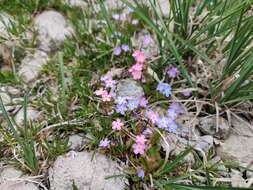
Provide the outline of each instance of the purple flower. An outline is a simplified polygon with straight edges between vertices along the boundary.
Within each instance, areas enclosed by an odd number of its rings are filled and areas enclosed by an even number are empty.
[[[150,128],[146,128],[143,132],[143,133],[145,136],[149,136],[153,133],[151,129]]]
[[[179,103],[173,102],[175,103],[172,103],[169,107],[168,111],[167,112],[169,117],[171,117],[173,119],[177,117],[179,115],[183,113],[184,113],[184,111],[182,107]]]
[[[166,96],[167,97],[169,97],[171,94],[171,86],[169,84],[161,82],[160,81],[157,87],[157,91]]]
[[[192,95],[192,92],[190,91],[185,91],[181,93],[186,97],[188,97]]]
[[[142,179],[144,179],[145,175],[145,173],[143,169],[138,169],[137,172],[137,176],[141,178]]]
[[[146,47],[150,45],[151,44],[153,40],[150,35],[145,35],[143,41],[144,46]]]
[[[117,56],[119,56],[120,55],[122,51],[120,46],[117,46],[114,50],[113,54]]]
[[[173,67],[169,67],[167,71],[168,76],[171,78],[176,78],[179,74],[180,73],[178,69],[176,68],[178,67],[171,66]]]
[[[128,52],[129,50],[129,46],[127,44],[123,44],[122,43],[121,48],[124,52]]]
[[[144,108],[147,107],[148,101],[145,97],[142,97],[139,102],[139,105]]]
[[[110,139],[109,141],[106,137],[105,139],[101,140],[99,144],[99,147],[106,148],[109,146],[110,142]]]

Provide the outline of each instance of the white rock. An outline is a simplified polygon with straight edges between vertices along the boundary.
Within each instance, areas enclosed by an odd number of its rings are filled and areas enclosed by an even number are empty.
[[[87,6],[87,3],[82,0],[66,0],[65,2],[70,6],[77,7],[81,7],[82,8]]]
[[[7,166],[2,169],[0,175],[0,190],[38,190],[38,187],[32,183],[25,180],[25,177],[22,177],[22,172],[18,170],[17,170],[11,166]]]
[[[13,21],[12,17],[6,13],[0,13],[0,36],[7,38],[9,35],[8,28],[12,26],[11,24]]]
[[[49,171],[49,178],[51,190],[68,190],[72,189],[73,181],[78,189],[87,190],[123,190],[125,186],[124,181],[121,177],[106,179],[105,178],[109,176],[118,175],[121,173],[117,168],[118,164],[106,158],[104,155],[96,154],[92,161],[93,154],[86,152],[70,152],[63,156],[58,157],[53,166]]]
[[[35,28],[38,32],[38,38],[40,43],[40,47],[39,48],[45,51],[49,51],[57,49],[64,41],[65,40],[67,36],[69,36],[73,33],[73,29],[69,26],[68,25],[66,20],[63,15],[58,12],[52,10],[46,11],[45,11],[35,17],[34,24]]]
[[[127,97],[135,99],[135,98],[139,98],[143,96],[144,96],[144,92],[142,87],[137,82],[132,79],[123,79],[125,80],[120,80],[117,86],[116,92],[118,97]]]
[[[28,55],[23,59],[18,73],[24,82],[28,83],[33,81],[38,77],[41,70],[44,65],[47,64],[48,60],[48,55],[44,52],[39,50],[35,50],[37,51],[32,55]]]
[[[41,115],[41,113],[36,110],[32,107],[28,107],[27,110],[27,121],[35,121],[39,119]],[[20,109],[18,113],[14,116],[16,117],[14,118],[18,126],[22,126],[24,121],[24,109],[22,109],[24,108]]]

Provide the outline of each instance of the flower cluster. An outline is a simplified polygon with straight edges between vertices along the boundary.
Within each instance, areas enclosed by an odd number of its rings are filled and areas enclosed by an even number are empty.
[[[101,77],[102,87],[94,93],[98,96],[101,96],[103,102],[111,101],[114,104],[108,106],[112,106],[114,112],[124,115],[128,112],[133,114],[136,119],[140,118],[141,120],[145,120],[149,123],[147,128],[141,130],[141,132],[136,135],[133,145],[132,144],[133,153],[137,155],[144,155],[147,149],[148,145],[148,139],[152,137],[153,132],[152,127],[156,127],[163,130],[174,133],[176,132],[177,126],[175,119],[184,111],[179,103],[172,103],[169,107],[166,114],[162,114],[155,111],[149,106],[147,98],[143,96],[139,97],[116,96],[116,89],[117,81],[113,79],[113,74],[109,72],[105,75]],[[135,80],[139,80],[143,78],[144,65],[146,62],[146,57],[144,53],[140,50],[136,50],[133,54],[136,63],[129,69],[130,73]],[[113,120],[111,126],[113,131],[121,134],[122,129],[125,127],[126,131],[128,122],[123,122],[122,118],[117,118]],[[172,87],[167,83],[163,82],[159,82],[157,87],[157,91],[167,97],[170,97],[172,93]],[[116,47],[114,51],[114,55],[120,55],[122,51],[126,52],[129,51],[129,47],[124,44],[123,45]],[[176,78],[179,74],[177,68],[171,68],[167,72],[170,78]],[[108,138],[104,138],[106,139],[101,140],[99,144],[99,148],[108,148],[111,142]],[[152,40],[150,36],[146,36],[144,41],[147,46]],[[140,172],[140,176],[144,176],[142,172]]]

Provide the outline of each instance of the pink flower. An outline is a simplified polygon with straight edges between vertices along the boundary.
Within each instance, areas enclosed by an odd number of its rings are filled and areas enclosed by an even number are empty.
[[[135,59],[137,63],[144,63],[146,61],[146,57],[144,53],[139,50],[135,50],[133,54],[133,56]]]
[[[146,145],[145,144],[141,144],[135,143],[135,145],[134,143],[132,147],[133,149],[135,154],[137,155],[138,154],[143,155],[145,153]]]
[[[101,89],[95,91],[95,95],[100,96],[105,93],[105,90],[103,88],[99,88]]]
[[[145,116],[150,120],[152,124],[154,124],[158,121],[159,117],[159,114],[151,110],[150,110],[146,112]]]
[[[145,144],[147,140],[144,135],[137,135],[136,138],[136,142],[137,144],[141,144],[145,145]]]
[[[141,63],[137,63],[133,65],[129,70],[129,71],[135,80],[140,80],[142,76],[142,72],[144,65]]]
[[[112,129],[115,130],[119,130],[117,131],[121,130],[124,125],[122,121],[120,119],[116,119],[116,121],[113,121],[112,124]]]
[[[108,102],[112,100],[112,94],[107,92],[108,91],[104,91],[102,95],[101,94],[102,98],[103,103],[104,102]]]

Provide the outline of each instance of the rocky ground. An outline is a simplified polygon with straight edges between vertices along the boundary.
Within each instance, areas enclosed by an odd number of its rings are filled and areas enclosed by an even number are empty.
[[[65,64],[64,73],[64,83],[62,87],[61,75],[58,79],[58,65],[60,65],[60,53],[74,50],[68,47],[74,47],[75,51],[69,54],[87,54],[78,44],[71,44],[71,39],[75,39],[80,31],[73,24],[69,14],[54,7],[44,8],[32,15],[32,20],[24,31],[20,32],[18,38],[10,34],[7,27],[18,22],[13,16],[1,10],[0,34],[4,39],[1,45],[1,51],[2,59],[1,72],[15,71],[16,76],[4,76],[7,81],[0,82],[0,95],[6,110],[18,127],[25,130],[25,120],[34,123],[37,127],[31,134],[36,134],[37,143],[34,144],[40,167],[35,173],[23,165],[24,161],[20,153],[20,146],[5,130],[1,130],[0,138],[1,150],[0,186],[0,190],[33,190],[40,189],[63,190],[77,189],[88,190],[109,190],[131,189],[132,180],[129,181],[124,172],[124,168],[129,164],[121,158],[111,157],[103,151],[93,151],[96,143],[92,133],[83,132],[82,127],[91,127],[85,124],[87,119],[93,117],[94,124],[96,119],[91,113],[87,113],[87,118],[81,117],[77,119],[71,116],[84,114],[81,103],[78,99],[78,95],[71,96],[71,103],[66,108],[67,118],[59,112],[61,99],[68,92],[63,90],[72,85],[76,84],[75,73],[75,66],[81,62],[76,59],[68,59],[66,54],[64,58],[71,62]],[[184,159],[189,167],[197,163],[196,156],[203,159],[205,167],[217,166],[218,176],[214,177],[217,183],[231,183],[233,187],[251,187],[253,180],[253,125],[244,117],[231,111],[223,114],[200,114],[202,107],[209,103],[191,99],[192,104],[186,101],[182,103],[186,112],[176,120],[178,127],[176,133],[165,133],[161,139],[160,143],[165,154],[172,158],[177,156],[189,147],[193,147],[194,152],[188,154]],[[141,97],[145,94],[143,88],[131,78],[120,80],[117,86],[117,96],[124,97]],[[87,3],[80,0],[70,0],[63,2],[65,6],[71,7],[71,11],[76,9],[81,10],[87,9]],[[134,47],[138,47],[146,34],[146,30],[139,30],[132,39]],[[158,44],[154,42],[149,48],[145,49],[145,53],[151,57],[157,54]],[[107,1],[104,5],[113,10],[119,6],[117,1]],[[24,95],[29,94],[27,110],[27,118],[24,120]],[[1,125],[4,129],[9,125],[4,117],[4,113],[0,110],[0,119]],[[163,1],[162,6],[162,12],[166,17],[167,13]],[[98,72],[92,76],[93,81],[102,74]],[[205,182],[204,178],[199,174],[196,178]],[[196,108],[197,112],[191,112],[189,106]],[[236,167],[226,167],[230,164],[236,163]],[[56,141],[56,133],[61,140]],[[86,69],[82,66],[77,69]],[[81,82],[80,86],[86,86]],[[97,5],[96,10],[101,8]],[[119,75],[124,77],[124,73]],[[92,81],[88,85],[92,85]]]

